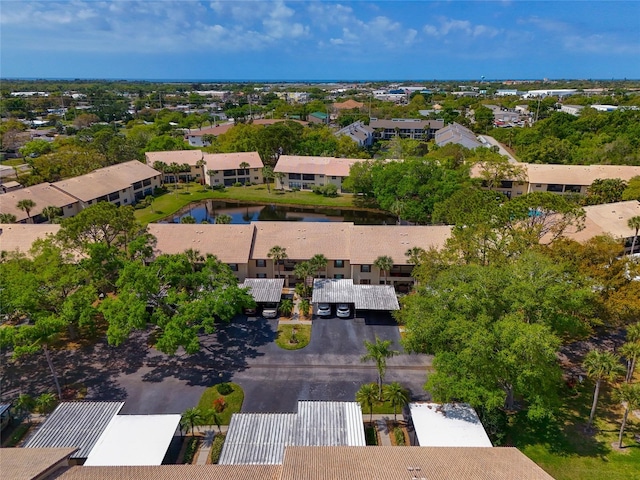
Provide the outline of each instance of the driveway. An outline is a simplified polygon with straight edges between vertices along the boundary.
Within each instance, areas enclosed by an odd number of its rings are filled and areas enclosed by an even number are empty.
[[[148,333],[135,333],[120,347],[109,347],[104,340],[79,349],[53,352],[53,362],[63,385],[78,383],[87,387],[86,401],[126,401],[122,413],[137,414],[180,413],[196,404],[205,388],[223,381],[235,381],[245,389],[244,412],[294,412],[298,400],[322,400],[353,401],[356,392],[362,383],[377,381],[377,371],[373,362],[362,364],[359,359],[365,352],[363,340],[375,341],[375,337],[393,340],[395,350],[400,350],[397,326],[387,316],[371,315],[354,319],[314,319],[311,342],[306,348],[296,351],[281,350],[274,342],[278,320],[236,318],[230,325],[222,325],[215,334],[202,336],[202,350],[197,354],[168,356],[148,348]],[[44,356],[38,354],[25,357],[16,365],[3,356],[0,366],[1,392],[38,393],[55,390]],[[409,388],[414,399],[428,399],[428,394],[421,389],[426,380],[426,370],[432,360],[428,356],[403,354],[388,360],[386,382],[397,381]]]

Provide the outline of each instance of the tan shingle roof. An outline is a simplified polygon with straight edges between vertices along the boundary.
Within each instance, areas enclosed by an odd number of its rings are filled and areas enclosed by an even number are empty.
[[[101,467],[89,467],[79,466],[71,468],[56,480],[166,480],[271,480],[279,480],[282,468],[280,465],[164,465],[158,466]]]
[[[204,155],[204,159],[206,163],[206,170],[215,170],[219,171],[223,170],[240,169],[239,165],[244,162],[248,163],[250,168],[262,168],[263,164],[257,152],[237,152],[235,153],[207,154]]]
[[[16,215],[17,221],[27,219],[27,214],[16,206],[19,201],[25,199],[30,199],[34,201],[36,205],[30,212],[31,217],[35,216],[41,213],[44,208],[48,206],[62,207],[78,202],[75,198],[63,192],[47,183],[43,183],[29,187],[2,194],[0,194],[0,212]]]
[[[358,102],[352,99],[345,100],[347,101],[332,104],[334,105],[332,106],[338,110],[345,109],[362,108],[364,105],[364,103]]]
[[[396,265],[409,264],[404,252],[413,247],[420,247],[426,250],[432,247],[441,249],[451,234],[452,226],[401,226],[393,225],[359,226],[351,226],[351,246],[350,263],[355,264],[371,264],[380,256],[390,256]]]
[[[298,480],[302,478],[306,480],[406,480],[414,477],[432,480],[553,480],[553,478],[523,454],[515,448],[487,447],[483,448],[447,447],[382,447],[287,447],[285,454],[281,480]]]
[[[248,263],[254,227],[250,225],[182,224],[148,224],[148,231],[157,238],[156,254],[178,254],[190,249],[199,251],[201,255],[212,254],[224,263]]]
[[[91,200],[122,190],[126,189],[134,183],[140,181],[160,175],[160,173],[147,165],[136,160],[118,164],[96,170],[91,173],[57,182],[52,184],[57,188],[85,202]]]
[[[192,166],[196,166],[196,163],[203,158],[203,153],[199,150],[178,150],[174,151],[147,152],[145,155],[148,165],[151,166],[157,161],[162,162],[168,165],[174,162],[180,164],[187,164]]]
[[[306,260],[316,254],[323,254],[329,259],[348,259],[350,251],[350,230],[353,224],[349,222],[253,222],[255,229],[255,239],[251,258],[258,259],[267,259],[269,250],[276,245],[286,248],[286,253],[291,260]]]
[[[0,448],[0,477],[4,479],[19,480],[30,480],[36,478],[51,469],[71,455],[77,449],[73,448],[49,448],[37,449],[11,448]]]
[[[583,207],[586,214],[584,229],[578,232],[572,231],[565,233],[565,236],[574,240],[581,242],[586,241],[598,235],[611,234],[614,238],[621,239],[631,237],[635,234],[635,230],[630,228],[627,223],[630,218],[636,216],[640,216],[640,202],[634,200],[623,202],[613,203]]]
[[[281,155],[274,169],[275,172],[293,173],[320,174],[328,176],[336,176],[345,177],[349,175],[350,168],[354,163],[366,161],[362,159],[338,158],[330,157],[295,156],[290,155]]]
[[[565,165],[543,164],[523,164],[526,167],[529,183],[536,184],[554,184],[577,185],[591,185],[595,179],[619,178],[626,181],[630,180],[632,177],[640,175],[640,166],[597,165]]]
[[[32,244],[39,239],[45,238],[49,235],[55,235],[60,229],[60,224],[0,224],[0,251],[12,252],[17,250],[23,253],[27,253],[31,248]]]

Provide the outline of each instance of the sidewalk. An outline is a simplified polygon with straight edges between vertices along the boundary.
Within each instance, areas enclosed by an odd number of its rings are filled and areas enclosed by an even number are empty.
[[[294,295],[294,301],[293,310],[290,318],[284,318],[280,317],[279,323],[286,324],[304,324],[311,325],[313,320],[309,319],[301,319],[300,314],[299,306],[300,298],[296,295]]]
[[[203,436],[202,442],[198,451],[196,462],[197,465],[204,465],[208,463],[212,444],[215,437],[219,432],[217,427],[206,425],[208,426],[199,426],[195,428],[195,432]],[[223,424],[220,429],[222,433],[226,433],[229,427]]]

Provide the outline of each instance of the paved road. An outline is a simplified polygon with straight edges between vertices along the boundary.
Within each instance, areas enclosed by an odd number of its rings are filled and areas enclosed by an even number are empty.
[[[196,404],[205,388],[223,381],[235,381],[245,389],[244,412],[294,412],[298,400],[333,400],[352,401],[361,383],[377,381],[377,372],[373,363],[363,364],[359,359],[365,352],[363,340],[374,341],[375,337],[393,340],[395,349],[400,350],[398,327],[385,316],[372,316],[366,319],[318,319],[313,322],[311,343],[305,348],[297,351],[284,351],[274,343],[277,327],[277,320],[239,318],[231,324],[220,328],[216,334],[202,337],[202,352],[195,355],[167,356],[147,348],[148,336],[141,333],[135,334],[121,347],[110,347],[104,342],[73,351],[54,352],[54,364],[63,384],[81,383],[87,387],[87,400],[126,401],[122,414],[180,413]],[[0,375],[3,391],[53,392],[53,382],[42,354],[26,357],[19,365],[0,361]],[[423,355],[400,355],[389,360],[385,382],[397,381],[409,388],[414,398],[429,399],[422,389],[431,358]]]
[[[519,163],[517,159],[510,153],[505,149],[503,145],[494,138],[488,135],[478,135],[485,139],[487,143],[493,146],[497,146],[500,154],[508,157],[510,163]]]

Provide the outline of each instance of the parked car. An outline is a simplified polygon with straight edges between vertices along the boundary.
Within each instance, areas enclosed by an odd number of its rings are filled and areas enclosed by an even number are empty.
[[[331,316],[331,306],[328,304],[318,304],[317,311],[317,315],[321,317],[326,317]]]
[[[349,318],[351,315],[351,310],[349,305],[347,304],[338,304],[336,313],[339,318]]]
[[[263,306],[262,311],[262,316],[265,318],[277,318],[278,312],[278,304],[276,303],[268,303]]]

